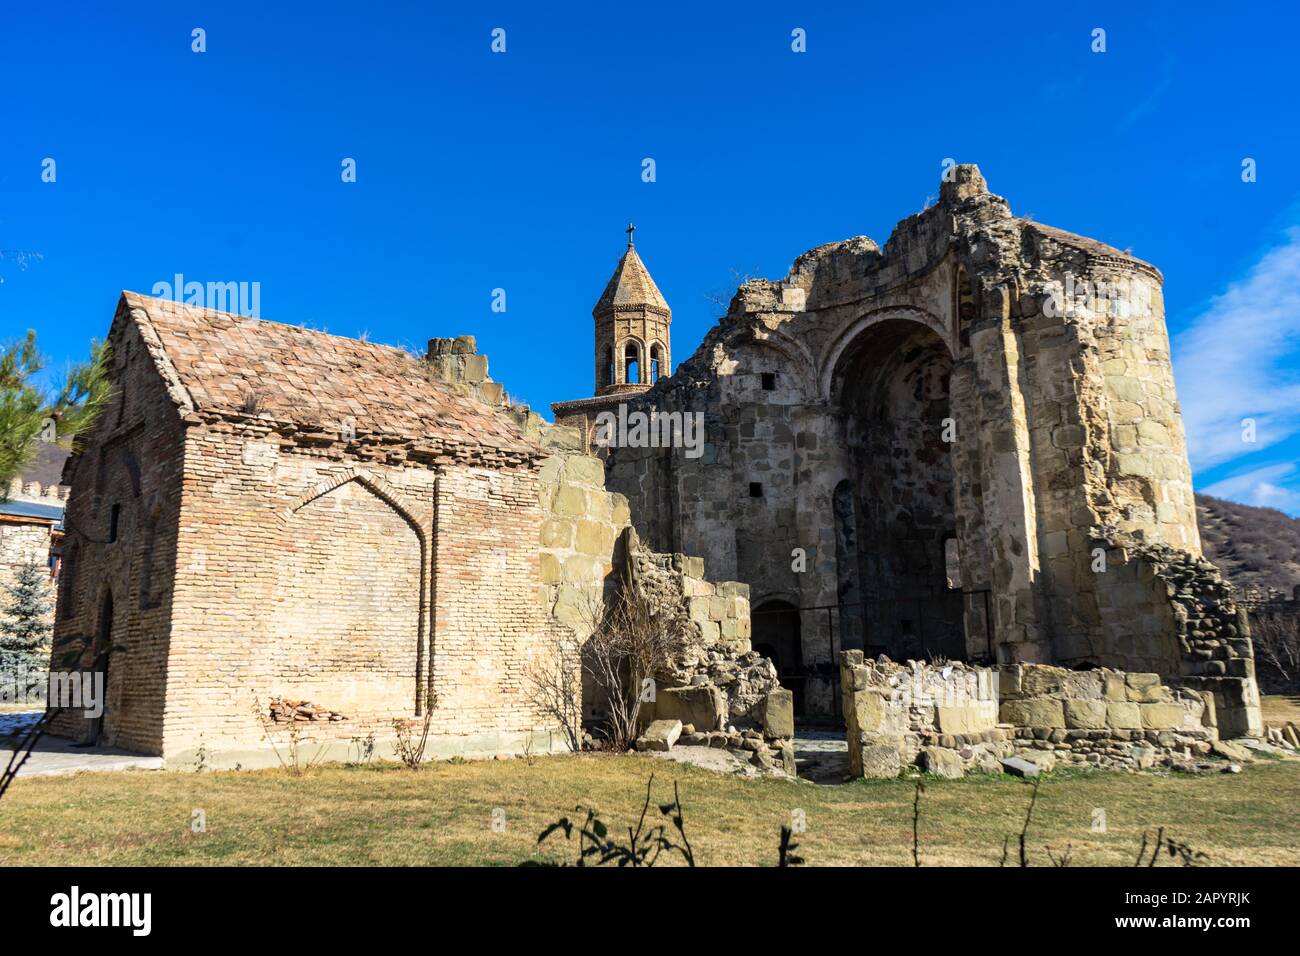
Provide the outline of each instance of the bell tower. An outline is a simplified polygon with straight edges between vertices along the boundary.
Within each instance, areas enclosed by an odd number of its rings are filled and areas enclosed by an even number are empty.
[[[594,374],[594,397],[553,403],[551,407],[558,423],[579,427],[584,437],[584,449],[592,450],[596,417],[603,411],[616,410],[622,402],[648,390],[657,382],[671,374],[670,309],[638,254],[634,244],[635,227],[629,223],[627,247],[592,312],[595,333]]]
[[[660,379],[671,373],[670,327],[671,311],[638,254],[634,244],[635,226],[629,223],[627,248],[593,310],[595,329],[595,395],[600,396],[644,391]]]

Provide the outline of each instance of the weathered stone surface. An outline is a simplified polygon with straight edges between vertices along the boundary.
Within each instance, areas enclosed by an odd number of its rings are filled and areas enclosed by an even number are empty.
[[[1005,772],[1021,777],[1032,778],[1039,775],[1040,769],[1036,764],[1021,757],[1009,757],[1001,760],[1001,765]]]
[[[649,724],[636,742],[637,749],[644,751],[668,751],[677,743],[682,731],[682,721],[675,719],[658,719]]]
[[[1105,701],[1099,700],[1067,700],[1064,704],[1066,724],[1067,728],[1090,729],[1100,729],[1107,726],[1107,705]]]
[[[1124,702],[1128,700],[1126,681],[1123,674],[1108,672],[1104,678],[1104,696],[1107,701],[1118,702]]]
[[[1132,730],[1143,728],[1143,722],[1138,704],[1129,702],[1108,702],[1107,707],[1107,725],[1115,729]]]
[[[978,733],[990,729],[996,721],[977,708],[966,706],[936,706],[936,723],[941,732],[951,734],[969,734]]]
[[[797,768],[796,757],[794,747],[792,742],[787,740],[782,745],[780,749],[780,754],[782,766],[786,774],[792,777],[797,776]]]
[[[765,735],[770,738],[790,738],[794,736],[795,729],[794,722],[793,695],[790,690],[777,689],[768,693],[765,703],[762,723]]]
[[[1066,728],[1064,707],[1062,701],[1054,698],[1037,697],[1023,700],[1011,700],[1002,702],[1000,710],[1000,718],[1002,722],[1024,727],[1043,728]]]
[[[1160,703],[1146,703],[1140,705],[1142,725],[1144,729],[1155,729],[1178,728],[1183,726],[1185,719],[1186,713],[1180,705]]]
[[[1216,740],[1210,742],[1211,752],[1217,756],[1239,763],[1253,763],[1256,759],[1246,748],[1229,741]]]
[[[727,712],[726,697],[719,688],[711,684],[690,687],[658,689],[655,703],[655,716],[662,719],[675,719],[703,730],[717,730],[725,726]]]
[[[1159,675],[1146,673],[1128,673],[1125,678],[1130,700],[1142,702],[1157,702],[1162,700],[1162,687]]]
[[[963,764],[960,755],[949,749],[934,747],[926,747],[921,750],[918,759],[918,764],[923,771],[941,777],[952,779],[961,778],[964,774]]]
[[[892,743],[871,743],[860,748],[862,770],[861,776],[871,779],[891,779],[897,777],[903,767],[898,746]]]
[[[883,730],[886,713],[886,700],[881,694],[867,691],[855,695],[853,703],[857,728],[868,733],[876,733]]]

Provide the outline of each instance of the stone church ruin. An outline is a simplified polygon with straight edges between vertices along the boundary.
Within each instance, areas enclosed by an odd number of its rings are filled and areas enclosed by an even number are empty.
[[[430,753],[479,755],[560,750],[565,737],[529,692],[528,672],[558,641],[586,639],[593,610],[629,586],[690,627],[691,652],[660,674],[647,718],[690,726],[692,741],[786,757],[795,722],[845,722],[856,773],[908,764],[973,766],[1045,742],[1093,763],[1151,765],[1145,747],[1169,756],[1261,730],[1249,630],[1227,584],[1201,554],[1156,268],[1114,248],[1015,216],[971,165],[951,169],[937,204],[901,222],[883,248],[861,236],[802,254],[784,279],[747,281],[691,358],[671,368],[670,310],[631,241],[595,308],[595,396],[556,404],[556,425],[509,401],[470,337],[431,339],[426,355],[124,292],[110,330],[116,403],[78,444],[63,476],[69,486],[54,653],[82,647],[81,665],[106,670],[107,710],[93,722],[65,712],[56,731],[186,762],[202,751],[220,765],[271,763],[265,719],[299,724],[344,757],[351,743],[432,711]],[[599,439],[597,417],[640,412],[702,423],[699,447]]]

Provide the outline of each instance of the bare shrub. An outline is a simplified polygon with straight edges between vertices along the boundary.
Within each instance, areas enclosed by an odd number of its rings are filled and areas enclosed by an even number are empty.
[[[561,628],[554,628],[548,636],[548,640],[541,654],[529,662],[525,670],[525,679],[530,702],[536,711],[555,720],[563,732],[566,744],[573,753],[581,750],[582,728],[582,671],[581,648],[577,637]]]
[[[1251,632],[1261,683],[1267,691],[1293,692],[1300,689],[1300,619],[1292,617],[1258,615],[1251,619]]]
[[[638,733],[642,703],[652,699],[656,675],[670,671],[690,646],[692,635],[688,622],[679,614],[665,613],[636,586],[622,588],[607,603],[582,651],[582,665],[602,695],[605,708],[604,730],[613,750],[627,750],[632,746]]]
[[[290,721],[282,726],[276,724],[269,715],[269,708],[264,708],[256,694],[253,694],[253,713],[263,731],[263,740],[269,742],[282,768],[288,771],[295,776],[300,776],[323,761],[329,749],[328,741],[322,743],[310,757],[304,757],[303,745],[312,739],[303,735],[302,728],[297,721]],[[276,737],[277,733],[283,734],[287,752],[282,753]]]
[[[412,770],[419,770],[423,763],[434,707],[431,698],[422,719],[418,739],[414,733],[412,727],[414,720],[399,718],[394,718],[392,722],[394,733],[394,752],[403,765]]]

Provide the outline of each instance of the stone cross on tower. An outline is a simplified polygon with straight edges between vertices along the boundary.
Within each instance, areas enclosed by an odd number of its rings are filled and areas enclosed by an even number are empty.
[[[634,224],[630,223],[625,231],[628,233],[628,246],[630,247],[634,245],[634,239],[633,235],[636,228]]]

